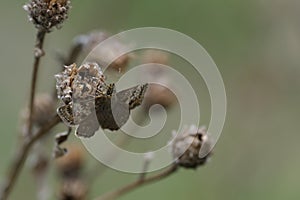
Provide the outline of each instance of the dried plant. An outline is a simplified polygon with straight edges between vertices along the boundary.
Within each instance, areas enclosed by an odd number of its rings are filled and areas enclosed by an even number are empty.
[[[41,199],[47,199],[48,195],[45,188],[49,190],[51,186],[45,184],[47,168],[54,162],[47,155],[43,153],[46,146],[44,142],[53,137],[44,137],[51,134],[53,128],[60,123],[66,124],[66,131],[57,134],[52,142],[54,147],[53,156],[56,160],[60,185],[57,198],[61,200],[83,200],[88,199],[88,186],[83,174],[84,168],[84,154],[78,144],[66,148],[61,145],[66,142],[74,127],[76,127],[75,134],[80,137],[92,137],[99,128],[115,131],[120,129],[127,121],[132,110],[144,102],[144,108],[148,109],[154,104],[161,104],[169,108],[176,100],[175,95],[165,87],[145,83],[118,92],[114,83],[109,83],[102,70],[101,66],[109,64],[109,67],[117,72],[126,68],[132,56],[124,55],[111,63],[107,62],[128,47],[115,39],[102,50],[96,50],[89,61],[77,67],[76,63],[78,58],[91,50],[100,42],[109,37],[109,33],[98,31],[76,37],[68,54],[59,56],[62,71],[55,75],[56,81],[56,90],[55,95],[47,94],[36,94],[36,89],[41,57],[45,55],[43,48],[45,36],[50,33],[56,28],[61,28],[68,15],[71,5],[69,0],[32,0],[23,7],[28,14],[29,21],[33,23],[37,30],[30,90],[29,106],[22,110],[22,123],[20,144],[9,166],[7,175],[0,190],[0,200],[5,200],[9,198],[26,160],[29,156],[33,157],[31,164],[32,172],[38,186],[37,197]],[[161,180],[178,171],[179,167],[186,168],[196,168],[206,163],[207,159],[210,155],[210,141],[205,129],[192,127],[173,139],[170,157],[173,156],[175,161],[171,165],[155,175],[147,176],[147,169],[154,155],[150,153],[146,156],[142,172],[135,181],[120,188],[99,196],[97,200],[114,199],[146,184]],[[168,64],[168,55],[161,52],[149,51],[141,57],[144,63]],[[159,70],[152,70],[145,72],[145,75],[165,80],[166,85],[170,83],[165,73]],[[200,151],[203,147],[206,152],[206,157],[201,157]]]
[[[206,130],[206,128],[204,127],[197,128],[197,127],[193,125],[189,129],[184,131],[184,133],[179,135],[180,136],[175,136],[174,140],[172,142],[172,149],[171,151],[177,165],[181,166],[185,168],[194,168],[194,169],[206,163],[210,155],[211,146],[211,142],[208,137]],[[203,149],[205,157],[201,155],[203,154],[200,154],[200,149]],[[177,133],[173,133],[174,136]]]

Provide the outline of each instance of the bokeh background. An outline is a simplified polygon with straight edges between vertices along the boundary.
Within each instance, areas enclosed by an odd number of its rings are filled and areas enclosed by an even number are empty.
[[[228,107],[227,118],[223,133],[215,148],[211,162],[195,171],[182,169],[171,177],[151,185],[139,189],[121,198],[125,200],[142,199],[168,199],[179,200],[183,199],[234,200],[266,199],[275,200],[300,198],[299,186],[300,182],[300,144],[299,120],[300,106],[300,63],[299,59],[300,45],[300,0],[251,0],[246,1],[230,0],[225,1],[215,0],[189,0],[185,1],[173,0],[154,0],[150,1],[130,0],[89,0],[83,1],[73,0],[69,19],[60,31],[55,31],[47,36],[45,47],[47,54],[43,59],[40,74],[39,91],[47,93],[54,83],[53,75],[58,71],[59,67],[55,57],[57,51],[64,52],[68,50],[73,38],[77,35],[96,29],[107,30],[113,33],[137,27],[153,26],[169,28],[185,33],[202,44],[217,64],[224,80],[228,99]],[[18,147],[19,117],[20,109],[26,105],[29,90],[35,29],[28,21],[22,6],[26,1],[15,1],[1,0],[0,5],[0,36],[1,51],[0,55],[1,65],[0,81],[1,103],[0,121],[1,127],[0,152],[0,180],[4,177],[14,151]],[[136,175],[118,172],[107,168],[90,188],[90,199],[106,191],[123,185],[136,179]],[[25,168],[10,199],[35,199],[35,186],[29,167]],[[205,125],[209,122],[209,108],[203,108],[202,116]],[[51,168],[50,185],[57,185],[53,166]],[[87,166],[97,162],[90,155],[86,154]],[[209,99],[205,98],[203,105],[209,107]],[[80,145],[80,140],[73,136],[72,140]],[[55,199],[56,187],[54,187],[52,199]],[[198,88],[205,88],[201,82]]]

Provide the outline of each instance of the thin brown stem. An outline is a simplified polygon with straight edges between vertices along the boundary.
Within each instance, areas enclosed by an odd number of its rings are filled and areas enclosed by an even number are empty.
[[[29,113],[29,117],[27,134],[30,136],[32,135],[31,133],[32,131],[33,121],[34,103],[36,88],[37,79],[38,75],[38,71],[40,63],[40,58],[44,55],[43,46],[44,40],[46,33],[44,30],[40,30],[37,32],[35,48],[34,53],[34,60],[32,72],[31,86],[30,93]]]
[[[151,176],[147,178],[139,179],[114,191],[110,192],[99,197],[94,200],[111,200],[115,199],[140,187],[146,184],[147,184],[158,181],[167,177],[174,173],[178,169],[176,164],[173,164],[173,165],[169,167],[163,171],[158,174]]]
[[[32,137],[27,140],[24,140],[17,151],[17,152],[9,168],[6,179],[4,183],[3,188],[1,188],[0,195],[0,200],[6,200],[15,184],[16,181],[23,167],[27,157],[34,143],[44,136],[56,125],[61,121],[58,115],[54,115],[56,116],[50,121],[38,130],[38,132],[32,136]]]

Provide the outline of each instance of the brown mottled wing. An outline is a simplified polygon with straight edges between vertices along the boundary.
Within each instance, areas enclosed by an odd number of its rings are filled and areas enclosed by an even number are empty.
[[[105,129],[114,130],[118,130],[120,127],[118,121],[119,116],[114,116],[113,111],[113,104],[112,104],[114,97],[108,96],[104,96],[102,97],[97,97],[95,102],[95,106],[97,114],[97,118],[101,128]]]
[[[70,104],[61,106],[57,109],[57,113],[64,123],[69,126],[74,126],[75,124],[73,115],[72,110],[72,105]]]
[[[92,113],[93,111],[94,113],[95,108],[94,97],[92,100],[80,101],[74,101],[73,104],[73,115],[75,124],[79,124],[89,117]]]
[[[76,134],[78,137],[82,137],[87,138],[92,137],[99,128],[99,124],[95,112],[92,112],[84,121],[80,123],[76,130]]]
[[[77,125],[83,121],[91,114],[94,109],[94,102],[92,101],[88,101],[84,102],[79,102],[75,103],[71,102],[69,104],[61,106],[57,109],[57,112],[60,117],[65,124],[69,126],[72,126]]]
[[[139,85],[122,91],[115,94],[114,85],[110,85],[108,89],[106,94],[102,94],[100,91],[95,100],[95,108],[98,121],[102,129],[117,130],[121,128],[128,120],[130,114],[130,110],[141,104],[147,87],[147,84],[143,85]]]
[[[131,110],[140,105],[141,105],[142,101],[143,101],[144,95],[147,89],[148,85],[149,84],[142,84],[144,85],[139,85],[132,87],[128,89],[123,90],[117,93],[117,97],[119,101],[123,102],[128,105],[130,110]]]
[[[100,124],[103,129],[116,130],[120,129],[128,120],[130,114],[130,110],[141,104],[147,87],[147,84],[143,85],[140,85],[121,91],[116,94],[113,94],[111,98],[97,98],[96,103],[96,107],[98,120]]]

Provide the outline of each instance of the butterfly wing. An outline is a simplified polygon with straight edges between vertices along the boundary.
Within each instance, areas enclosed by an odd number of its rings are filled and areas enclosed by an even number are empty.
[[[141,105],[142,101],[143,101],[144,95],[147,89],[148,85],[149,84],[144,84],[142,85],[138,85],[121,91],[116,94],[119,101],[123,102],[128,105],[129,109],[131,110],[140,105]]]
[[[78,137],[82,137],[87,138],[92,137],[99,128],[99,124],[95,112],[92,112],[84,121],[80,123],[76,130],[76,134]]]
[[[69,126],[73,126],[75,125],[72,109],[72,105],[70,104],[61,106],[57,109],[57,113],[64,123]]]
[[[119,121],[117,116],[113,114],[113,110],[118,109],[112,102],[113,102],[114,97],[108,96],[104,96],[96,98],[95,104],[95,108],[97,113],[97,118],[101,128],[105,129],[114,130],[118,130],[120,127],[117,122]]]
[[[117,130],[121,127],[126,123],[128,119],[130,114],[130,110],[136,107],[141,104],[147,87],[147,84],[143,85],[139,85],[119,92],[115,94],[114,92],[110,98],[97,98],[96,103],[97,116],[100,124],[103,129]]]

